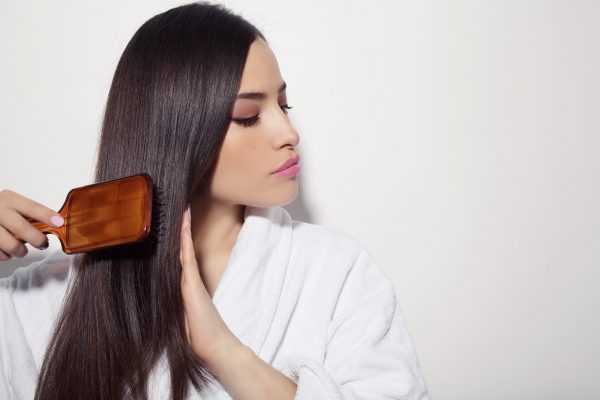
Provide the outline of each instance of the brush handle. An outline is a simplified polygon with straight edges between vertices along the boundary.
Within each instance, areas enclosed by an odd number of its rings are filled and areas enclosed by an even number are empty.
[[[65,213],[62,213],[62,210],[58,212],[63,218],[65,222],[62,226],[57,228],[48,225],[44,223],[33,219],[29,217],[24,218],[29,222],[38,230],[43,233],[53,234],[58,237],[61,243],[65,243],[67,219]],[[27,243],[25,240],[16,234],[13,233],[13,236],[18,240],[23,243]]]

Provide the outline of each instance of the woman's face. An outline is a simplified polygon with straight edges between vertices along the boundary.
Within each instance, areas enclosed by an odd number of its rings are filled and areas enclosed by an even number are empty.
[[[211,196],[220,201],[262,207],[284,205],[294,200],[298,192],[298,184],[297,175],[283,176],[271,173],[291,157],[297,155],[295,148],[299,141],[299,136],[287,117],[287,101],[286,92],[277,61],[270,47],[261,39],[256,39],[251,45],[244,69],[239,92],[232,113],[232,119],[219,154],[210,186]]]

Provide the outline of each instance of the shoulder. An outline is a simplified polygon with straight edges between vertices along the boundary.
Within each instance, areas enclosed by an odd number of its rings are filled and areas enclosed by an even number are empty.
[[[11,347],[15,346],[30,353],[35,363],[39,367],[52,326],[63,302],[72,263],[72,256],[64,254],[61,249],[48,254],[43,259],[35,261],[28,265],[17,269],[9,277],[0,279],[0,312],[7,328],[5,343],[0,343],[0,347],[7,346]]]
[[[0,279],[0,290],[5,291],[20,291],[44,288],[50,285],[66,281],[68,276],[71,264],[72,256],[66,255],[60,250],[56,250],[51,252],[41,259],[32,262],[28,265],[23,267],[17,268],[10,276]]]
[[[56,306],[62,300],[70,273],[73,256],[66,255],[60,249],[50,253],[43,258],[33,262],[26,266],[18,268],[8,277],[0,279],[0,305],[4,310],[13,309],[16,314],[14,316],[24,320],[30,319],[39,314],[49,314]]]
[[[352,235],[339,229],[329,226],[294,220],[292,222],[294,235],[295,249],[298,254],[297,258],[306,260],[317,273],[327,280],[334,279],[338,288],[338,306],[352,307],[354,302],[360,301],[375,295],[395,298],[394,285],[369,250]]]
[[[313,250],[319,252],[334,252],[338,254],[345,254],[351,257],[357,257],[359,253],[363,250],[362,246],[354,237],[347,233],[334,227],[318,224],[295,220],[292,220],[292,225],[294,237],[294,242],[296,242],[306,250]]]
[[[29,393],[31,389],[35,387],[37,372],[41,364],[42,358],[54,318],[63,298],[65,285],[69,274],[70,258],[60,250],[54,253],[50,252],[43,258],[32,262],[28,265],[16,269],[10,276],[0,279],[0,313],[2,320],[0,327],[0,361],[5,364],[0,367],[0,388],[3,380],[12,384],[14,389],[23,394],[23,398],[32,396],[33,392]]]

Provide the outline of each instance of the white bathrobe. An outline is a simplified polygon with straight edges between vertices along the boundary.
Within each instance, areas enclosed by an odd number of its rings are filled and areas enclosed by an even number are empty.
[[[373,400],[396,399],[429,399],[409,333],[403,321],[393,285],[363,247],[349,235],[329,227],[293,220],[283,207],[260,208],[247,206],[244,223],[238,235],[228,263],[213,296],[213,302],[231,331],[261,358],[297,383],[296,400],[366,399]],[[68,282],[76,272],[72,267],[72,257],[57,249],[44,259],[18,269],[9,277],[0,280],[0,399],[33,399],[36,381],[53,323],[59,312]],[[148,387],[151,399],[169,399],[170,382],[164,354],[151,375]],[[190,386],[189,399],[232,399],[218,382],[200,395]]]

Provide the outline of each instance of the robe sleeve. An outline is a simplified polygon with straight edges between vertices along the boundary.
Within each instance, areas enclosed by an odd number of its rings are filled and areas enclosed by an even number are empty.
[[[361,254],[349,274],[338,298],[338,306],[329,326],[326,353],[322,364],[311,358],[302,356],[289,357],[282,372],[297,384],[295,400],[356,400],[360,399],[377,400],[428,400],[429,396],[425,384],[412,343],[403,320],[392,283],[371,258],[366,251],[361,250]]]
[[[12,295],[16,284],[16,280],[14,274],[8,277],[0,279],[0,399],[15,400],[34,398],[35,384],[37,376],[32,353],[25,337],[24,331],[16,310]]]

